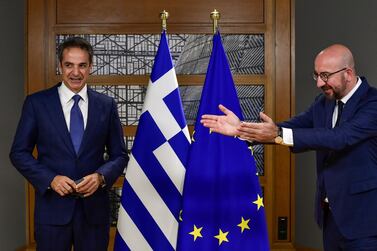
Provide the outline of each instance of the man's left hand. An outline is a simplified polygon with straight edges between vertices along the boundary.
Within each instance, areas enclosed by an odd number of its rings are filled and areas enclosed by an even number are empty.
[[[87,197],[93,194],[100,186],[102,182],[102,178],[100,174],[98,173],[94,173],[83,177],[83,179],[76,187],[76,191],[81,194],[83,194],[84,197]]]
[[[272,119],[264,113],[262,111],[260,114],[261,123],[253,123],[245,122],[241,123],[237,129],[238,129],[240,138],[245,139],[250,141],[254,141],[262,143],[274,143],[274,139],[278,134],[278,128]]]

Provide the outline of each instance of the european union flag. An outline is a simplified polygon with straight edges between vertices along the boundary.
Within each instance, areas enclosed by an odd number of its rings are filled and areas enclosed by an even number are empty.
[[[163,32],[150,78],[143,108],[133,146],[124,181],[118,219],[117,231],[114,250],[119,251],[131,250],[136,251],[160,250],[167,251],[176,249],[179,213],[181,209],[182,190],[190,138],[184,115],[175,72],[170,53],[165,32]]]
[[[213,39],[213,47],[205,81],[191,145],[184,186],[182,221],[179,228],[178,241],[178,251],[245,250],[261,251],[269,250],[269,246],[262,192],[259,183],[254,159],[250,150],[245,142],[233,137],[225,136],[216,133],[212,133],[200,124],[200,119],[203,114],[219,114],[218,104],[222,104],[231,110],[242,120],[242,114],[228,62],[222,45],[220,33],[216,32]]]

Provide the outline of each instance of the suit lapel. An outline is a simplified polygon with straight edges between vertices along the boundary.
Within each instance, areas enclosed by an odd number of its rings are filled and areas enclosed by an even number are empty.
[[[57,131],[57,133],[61,138],[64,143],[71,152],[75,155],[75,153],[70,136],[66,123],[61,105],[57,87],[60,86],[60,83],[49,90],[51,91],[47,93],[46,109],[49,116],[54,127]]]
[[[368,90],[369,86],[365,78],[361,78],[362,82],[358,89],[356,91],[348,101],[344,107],[342,114],[341,119],[339,124],[341,124],[348,120],[354,113],[358,103],[359,103],[361,98],[365,95]],[[332,118],[334,109],[336,104],[336,100],[326,100],[325,108],[326,118],[326,128],[332,128]]]
[[[365,78],[362,78],[362,82],[358,89],[356,91],[347,102],[345,106],[344,107],[340,122],[340,124],[341,124],[348,120],[354,114],[358,104],[359,104],[361,98],[364,97],[369,88],[369,84],[367,82]]]
[[[333,113],[335,106],[335,100],[330,100],[326,99],[325,110],[326,117],[325,122],[326,123],[325,127],[328,128],[332,128],[332,121]]]

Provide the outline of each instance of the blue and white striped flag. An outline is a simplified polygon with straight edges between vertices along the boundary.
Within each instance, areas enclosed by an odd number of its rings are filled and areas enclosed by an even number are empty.
[[[123,186],[114,250],[118,251],[129,250],[135,251],[160,250],[167,251],[176,249],[179,213],[181,209],[182,192],[185,173],[185,166],[190,142],[190,138],[183,111],[176,76],[167,41],[165,30],[161,35],[161,39],[150,78],[142,113],[139,122]]]

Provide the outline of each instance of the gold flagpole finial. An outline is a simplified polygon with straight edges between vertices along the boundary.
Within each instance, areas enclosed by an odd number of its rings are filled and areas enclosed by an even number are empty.
[[[211,12],[210,16],[213,22],[213,33],[215,34],[218,28],[218,21],[220,18],[220,14],[215,8],[213,12]]]
[[[162,29],[166,31],[167,29],[167,24],[166,20],[168,19],[169,15],[169,13],[167,11],[163,10],[160,14],[160,18],[162,21]]]

